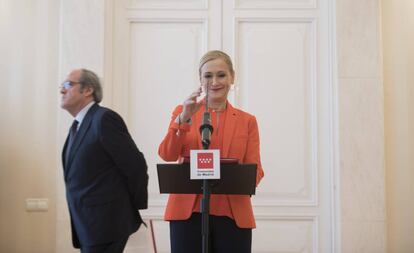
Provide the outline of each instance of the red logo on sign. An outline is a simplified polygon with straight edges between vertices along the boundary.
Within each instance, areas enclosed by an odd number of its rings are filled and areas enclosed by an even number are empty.
[[[213,153],[197,153],[197,161],[198,169],[213,169]]]

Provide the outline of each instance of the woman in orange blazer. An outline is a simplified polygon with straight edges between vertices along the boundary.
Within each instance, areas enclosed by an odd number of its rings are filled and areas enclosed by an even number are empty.
[[[228,102],[227,98],[230,88],[234,81],[234,71],[230,57],[222,51],[209,51],[200,60],[199,71],[201,86],[188,97],[181,105],[177,106],[173,112],[168,131],[159,147],[159,155],[166,161],[176,161],[189,156],[191,149],[203,149],[199,129],[203,116],[205,99],[197,100],[200,96],[203,88],[208,91],[208,107],[211,114],[211,122],[214,129],[211,138],[210,149],[220,149],[220,158],[237,158],[240,163],[252,163],[257,164],[256,186],[264,175],[260,159],[260,146],[258,126],[254,116],[235,108]],[[212,195],[210,201],[210,247],[214,253],[226,252],[251,253],[251,229],[256,227],[250,197],[246,195]],[[165,220],[170,221],[171,253],[190,253],[201,252],[202,247],[200,206],[202,195],[192,194],[170,194],[165,213]]]

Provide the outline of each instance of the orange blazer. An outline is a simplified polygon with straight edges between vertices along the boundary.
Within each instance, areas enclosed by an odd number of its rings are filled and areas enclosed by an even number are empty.
[[[257,164],[257,169],[256,184],[257,186],[264,175],[261,163],[260,156],[260,145],[258,127],[256,118],[252,115],[235,108],[227,101],[227,109],[222,149],[220,151],[222,158],[237,158],[240,163],[252,163]],[[175,122],[176,117],[182,112],[182,104],[174,109],[167,134],[164,138],[159,147],[158,153],[163,160],[168,161],[176,161],[185,156],[189,156],[191,149],[203,149],[201,142],[201,137],[199,131],[203,116],[203,107],[196,113],[192,117],[192,121],[191,125],[186,123],[180,125]],[[186,220],[191,216],[197,195],[195,194],[170,194],[164,216],[165,220]],[[234,219],[238,227],[243,228],[255,228],[256,226],[252,208],[250,196],[244,195],[227,195],[229,200]]]

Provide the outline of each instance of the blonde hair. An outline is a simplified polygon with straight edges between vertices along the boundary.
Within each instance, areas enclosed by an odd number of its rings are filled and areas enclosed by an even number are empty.
[[[201,78],[201,70],[204,64],[208,62],[209,61],[217,59],[222,59],[226,64],[227,65],[232,76],[234,76],[234,71],[232,61],[230,57],[230,56],[223,52],[218,50],[211,50],[213,51],[208,51],[208,52],[204,54],[200,60],[199,65],[199,75]]]

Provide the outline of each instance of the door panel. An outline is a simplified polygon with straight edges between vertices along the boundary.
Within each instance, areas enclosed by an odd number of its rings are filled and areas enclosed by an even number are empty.
[[[234,62],[236,77],[235,85],[230,94],[230,103],[257,116],[260,131],[262,160],[265,176],[253,198],[257,227],[253,232],[253,252],[332,252],[333,247],[332,202],[332,177],[334,146],[332,142],[332,114],[334,110],[331,95],[330,41],[328,0],[298,0],[294,1],[278,0],[212,0],[208,1],[174,0],[124,0],[111,2],[113,11],[111,32],[113,44],[109,50],[111,66],[107,75],[113,77],[110,86],[113,108],[117,109],[125,118],[133,136],[148,161],[150,178],[149,193],[149,209],[143,212],[144,217],[153,221],[158,252],[169,252],[169,224],[162,219],[167,196],[159,194],[156,170],[156,164],[162,162],[157,153],[158,146],[166,132],[172,110],[186,98],[198,85],[198,60],[209,49],[221,49],[229,53]],[[151,238],[146,230],[140,230],[128,243],[127,252],[149,252],[150,245],[137,238]]]
[[[257,117],[260,127],[262,150],[262,161],[266,166],[266,179],[258,189],[262,196],[277,205],[304,205],[315,204],[317,190],[315,178],[317,164],[312,154],[316,152],[315,138],[316,130],[314,126],[316,121],[315,102],[313,95],[315,83],[310,78],[314,60],[310,57],[314,54],[313,27],[312,22],[289,22],[285,20],[246,20],[239,21],[236,27],[238,35],[237,62],[238,77],[237,104]]]

